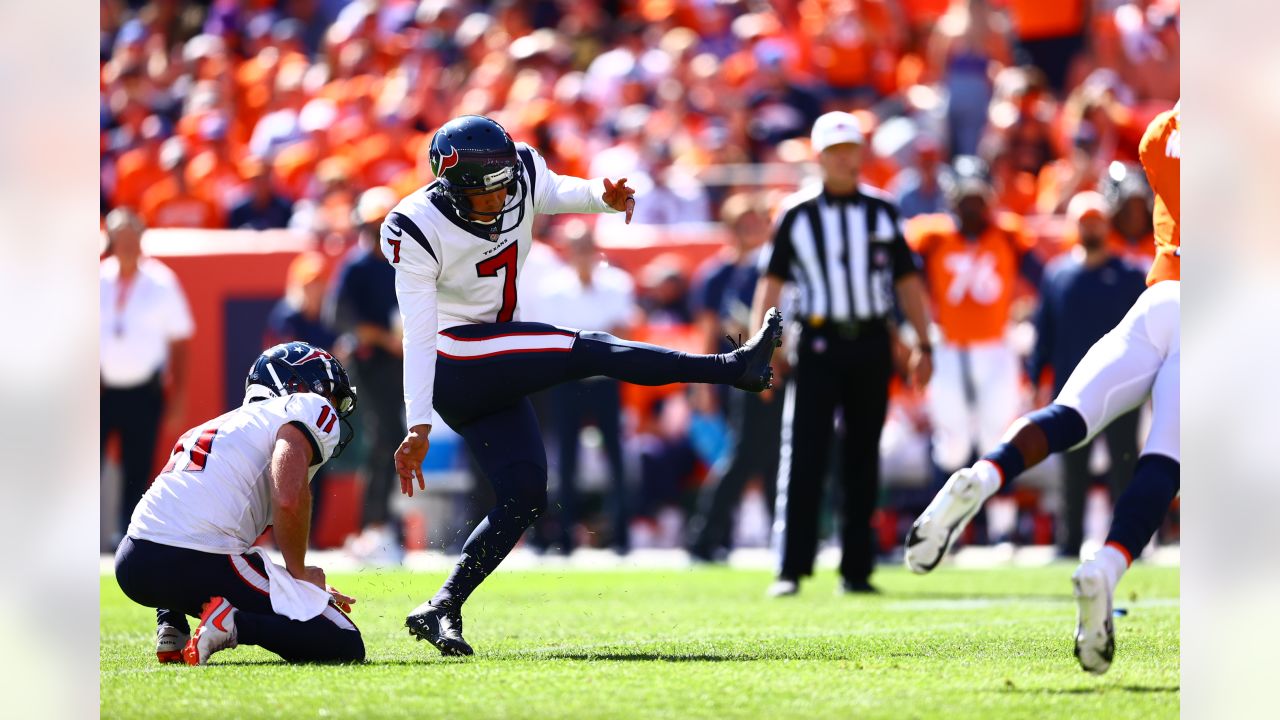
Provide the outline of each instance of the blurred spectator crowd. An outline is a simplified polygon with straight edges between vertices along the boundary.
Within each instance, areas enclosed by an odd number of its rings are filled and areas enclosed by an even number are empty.
[[[207,2],[101,0],[101,209],[133,208],[150,228],[291,229],[312,234],[320,251],[297,268],[289,301],[271,324],[277,339],[300,327],[325,335],[316,281],[339,275],[334,258],[357,250],[361,226],[377,219],[356,211],[363,192],[402,198],[432,180],[426,153],[433,130],[457,114],[488,114],[541,152],[556,172],[587,177],[629,177],[638,191],[636,223],[654,225],[724,223],[739,246],[725,249],[733,264],[764,242],[779,201],[809,175],[809,132],[815,118],[829,110],[853,111],[869,141],[862,181],[892,193],[906,217],[948,211],[944,190],[956,156],[980,157],[992,184],[994,209],[1020,216],[1064,215],[1073,197],[1089,189],[1102,192],[1117,249],[1136,257],[1149,255],[1150,200],[1137,159],[1138,142],[1149,120],[1179,99],[1179,0],[492,0],[214,0]],[[623,404],[644,411],[622,423],[637,501],[604,514],[645,520],[630,536],[631,545],[677,542],[679,519],[663,520],[705,469],[720,461],[726,442],[721,397],[701,391],[626,395]],[[716,350],[719,337],[740,332],[745,307],[707,298],[708,275],[676,252],[659,255],[635,275],[635,307],[612,320],[614,329],[701,352]],[[897,392],[886,436],[886,474],[893,474],[897,455],[919,457],[927,480],[927,420],[911,392]],[[564,242],[559,256],[544,247],[529,260],[553,272],[590,274],[573,254],[595,252],[587,227],[543,226],[538,237]],[[585,529],[550,528],[540,534],[568,545],[591,541]],[[1029,326],[1036,288],[1028,287],[1009,322]],[[525,318],[537,320],[539,289],[522,290]],[[593,230],[607,257],[603,234],[619,228],[607,217]],[[1071,244],[1070,232],[1049,245],[1054,252]]]
[[[864,177],[870,185],[917,192],[912,208],[936,209],[918,189],[937,162],[956,154],[980,155],[994,171],[1002,206],[1014,212],[1062,212],[1075,190],[1090,185],[1113,158],[1132,162],[1145,121],[1178,99],[1178,0],[755,0],[494,0],[218,0],[200,2],[101,0],[102,207],[138,208],[150,227],[255,228],[291,227],[323,233],[347,231],[355,196],[368,187],[386,184],[402,196],[431,180],[425,152],[432,131],[457,113],[487,114],[541,150],[557,171],[580,176],[643,176],[640,195],[659,194],[638,219],[654,223],[713,219],[730,183],[704,187],[709,166],[804,160],[811,121],[827,109],[856,110],[875,146]]]

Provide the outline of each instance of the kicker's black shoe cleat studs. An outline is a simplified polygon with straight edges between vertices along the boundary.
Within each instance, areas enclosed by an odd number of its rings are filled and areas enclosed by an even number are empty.
[[[474,651],[462,636],[462,619],[459,609],[448,610],[428,604],[417,607],[406,619],[405,625],[416,639],[428,641],[446,656],[471,656]]]

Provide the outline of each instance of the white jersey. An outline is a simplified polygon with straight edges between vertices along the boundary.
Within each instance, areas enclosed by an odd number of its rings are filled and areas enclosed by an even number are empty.
[[[603,203],[604,182],[557,175],[546,168],[545,160],[525,143],[517,143],[518,168],[528,195],[517,198],[524,207],[524,217],[516,227],[494,239],[473,233],[456,215],[445,197],[430,184],[403,199],[388,216],[381,229],[381,250],[396,269],[396,289],[403,325],[405,373],[404,388],[408,425],[431,424],[438,331],[460,325],[519,320],[517,278],[532,245],[532,228],[536,214],[617,212]]]
[[[270,463],[279,430],[290,422],[300,427],[313,446],[313,459],[309,477],[330,458],[339,440],[340,424],[332,405],[319,394],[299,393],[250,403],[188,431],[176,444],[171,458],[134,510],[127,534],[132,538],[211,553],[238,554],[246,552],[271,522],[272,512]]]

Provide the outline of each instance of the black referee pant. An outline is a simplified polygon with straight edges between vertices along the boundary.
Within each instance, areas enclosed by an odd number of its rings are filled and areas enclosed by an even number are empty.
[[[842,482],[843,486],[842,557],[840,571],[845,581],[857,584],[868,580],[874,565],[874,546],[870,522],[878,498],[880,475],[879,442],[886,414],[892,366],[889,333],[882,320],[852,324],[826,323],[818,327],[805,326],[799,337],[798,358],[787,386],[783,417],[774,530],[774,540],[780,556],[779,578],[796,579],[812,574],[818,540],[819,506],[830,459],[836,409],[841,409],[844,421]]]
[[[134,509],[146,490],[153,476],[152,472],[159,427],[164,407],[164,397],[161,375],[157,374],[140,386],[117,388],[102,385],[100,395],[100,460],[111,434],[118,434],[120,440],[122,477],[117,533],[122,537],[128,526]]]

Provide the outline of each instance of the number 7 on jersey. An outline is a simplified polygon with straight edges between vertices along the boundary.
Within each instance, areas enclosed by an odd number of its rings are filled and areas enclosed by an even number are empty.
[[[477,273],[479,277],[497,277],[499,270],[505,270],[502,296],[503,300],[495,322],[508,322],[513,320],[517,297],[516,278],[518,254],[518,246],[516,242],[511,242],[507,247],[497,254],[476,264]]]

